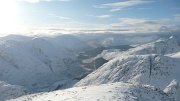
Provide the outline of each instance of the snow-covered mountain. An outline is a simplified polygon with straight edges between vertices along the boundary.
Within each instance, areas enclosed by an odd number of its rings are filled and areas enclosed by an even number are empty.
[[[172,53],[177,52],[180,50],[180,45],[179,47],[177,39],[173,36],[172,36],[167,39],[160,39],[154,42],[139,46],[136,48],[128,51],[127,54],[142,54],[140,55],[145,54],[154,54],[152,53],[157,54],[163,55]]]
[[[77,85],[86,85],[99,83],[100,84],[104,83],[121,81],[130,82],[150,84],[153,84],[158,81],[154,81],[154,83],[152,83],[153,81],[154,80],[163,80],[164,77],[164,83],[162,83],[167,85],[173,79],[167,80],[167,77],[172,78],[178,77],[175,72],[179,71],[179,60],[167,56],[163,56],[163,55],[180,51],[180,47],[177,42],[177,40],[173,37],[168,38],[170,39],[161,40],[143,45],[138,46],[135,48],[129,49],[128,51],[118,52],[117,50],[116,54],[112,55],[111,52],[105,55],[109,55],[109,58],[115,57],[111,60],[89,75],[85,78],[80,81]],[[164,87],[159,81],[160,84],[159,87]],[[170,75],[174,75],[173,77]],[[90,81],[92,80],[93,82]]]
[[[105,85],[95,86],[91,86],[77,87],[64,90],[60,90],[51,92],[34,94],[20,97],[20,98],[9,100],[7,101],[175,101],[171,98],[165,93],[159,89],[155,88],[156,87],[147,86],[135,85],[126,83],[118,82],[119,83],[103,84]]]
[[[180,70],[179,65],[180,67],[180,59],[178,58],[178,54],[180,50],[179,46],[175,38],[173,37],[168,38],[170,39],[161,40],[143,45],[138,46],[135,48],[130,49],[127,51],[117,51],[116,54],[109,53],[109,55],[107,51],[106,57],[108,57],[109,61],[87,76],[74,85],[77,86],[83,86],[94,85],[98,85],[116,82],[126,82],[134,84],[138,84],[149,85],[157,87],[163,90],[168,89],[168,85],[172,85],[171,84],[175,78],[178,81],[180,81],[180,73],[179,75]],[[173,99],[177,101],[177,97]],[[179,95],[179,89],[178,92],[178,97]],[[167,90],[164,91],[168,92]]]
[[[180,80],[180,76],[179,72],[180,70],[179,65],[180,67],[180,61],[176,59],[170,57],[158,55],[132,55],[128,56],[124,56],[113,59],[106,63],[95,71],[90,74],[86,77],[79,81],[76,85],[77,86],[97,85],[102,84],[116,82],[122,81],[125,82],[129,82],[135,84],[146,84],[155,86],[160,88],[163,89],[174,79]]]
[[[167,39],[163,38],[156,41],[152,41],[158,37],[145,37],[145,39],[140,39],[144,37],[136,37],[134,41],[130,38],[120,35],[100,35],[97,37],[69,35],[61,35],[59,36],[37,37],[13,36],[9,36],[0,38],[0,78],[0,98],[2,101],[18,97],[24,94],[25,96],[15,99],[15,101],[35,101],[50,100],[55,101],[60,100],[78,100],[82,101],[86,100],[101,101],[99,100],[108,101],[149,101],[179,101],[180,91],[179,86],[180,76],[179,72],[180,60],[180,47],[178,41],[174,36]],[[65,88],[74,87],[66,90],[58,90]],[[29,93],[35,93],[31,95],[25,95]],[[41,91],[44,93],[36,93]],[[84,86],[82,87],[75,87],[77,86]],[[2,92],[6,92],[3,95]]]
[[[100,54],[100,56],[107,60],[111,59],[118,56],[118,55],[121,56],[122,54],[125,55],[139,55],[152,54],[156,54],[163,55],[168,54],[175,53],[180,51],[180,45],[178,43],[177,39],[173,36],[172,36],[167,39],[160,39],[154,42],[152,42],[145,44],[139,45],[134,48],[132,48],[127,51],[118,51],[116,50],[112,51],[114,50],[109,51],[105,51]]]
[[[68,83],[70,85],[69,83],[73,83],[78,80],[75,79],[80,77],[86,74],[86,71],[77,60],[74,54],[70,52],[61,46],[61,48],[57,48],[54,44],[44,38],[32,38],[28,40],[19,40],[5,39],[0,41],[0,80],[11,84],[20,85],[34,91],[41,91],[43,90],[48,91],[54,83],[57,85],[57,82],[64,81],[62,82],[68,81],[64,84]],[[60,83],[59,88],[63,87],[62,83]]]

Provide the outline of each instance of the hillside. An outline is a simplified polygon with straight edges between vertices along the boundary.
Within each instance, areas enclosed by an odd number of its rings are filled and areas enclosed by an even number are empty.
[[[50,100],[54,101],[61,100],[78,100],[82,101],[86,100],[99,101],[101,100],[106,101],[129,101],[178,101],[180,94],[179,84],[180,78],[179,69],[180,63],[180,56],[179,58],[180,47],[178,41],[175,37],[163,38],[147,43],[151,38],[148,40],[142,38],[143,42],[134,44],[133,43],[129,44],[130,40],[128,39],[127,45],[122,45],[121,43],[122,39],[118,44],[118,38],[108,36],[100,37],[99,41],[91,39],[91,37],[83,39],[79,36],[63,35],[58,36],[44,37],[8,36],[0,39],[0,79],[1,83],[0,92],[4,92],[0,97],[2,101],[8,100],[12,98],[18,98],[14,101],[35,101]],[[93,46],[89,43],[94,42]]]
[[[58,89],[54,87],[54,84],[58,86],[59,89],[65,87],[63,86],[64,84],[65,86],[67,82],[69,86],[78,80],[75,79],[80,77],[86,74],[86,71],[77,60],[75,55],[71,52],[69,52],[66,48],[62,48],[63,46],[60,48],[57,48],[61,46],[54,46],[54,44],[50,41],[49,41],[44,38],[39,38],[34,38],[27,40],[15,40],[17,39],[12,40],[6,39],[0,40],[0,79],[1,81],[5,81],[10,84],[20,85],[23,86],[28,89],[36,92],[37,91],[45,91],[54,90],[50,87],[53,85],[53,88]],[[61,84],[63,83],[59,81],[64,81],[63,85]],[[60,83],[59,85],[56,83]]]
[[[176,59],[165,56],[157,55],[131,55],[129,56],[124,56],[115,58],[106,63],[95,71],[90,74],[78,82],[76,85],[77,86],[97,85],[102,84],[116,82],[122,81],[125,82],[129,82],[135,84],[146,84],[155,86],[160,88],[163,89],[174,79],[180,80],[180,74],[179,76],[180,67],[179,69],[180,63],[180,61]]]
[[[89,101],[87,100],[92,101],[174,101],[173,99],[169,98],[169,96],[162,91],[156,88],[148,86],[143,86],[130,84],[126,83],[118,82],[119,83],[106,84],[98,86],[91,86],[77,87],[64,90],[55,91],[47,93],[42,93],[29,95],[20,97],[20,98],[9,100],[7,101]]]

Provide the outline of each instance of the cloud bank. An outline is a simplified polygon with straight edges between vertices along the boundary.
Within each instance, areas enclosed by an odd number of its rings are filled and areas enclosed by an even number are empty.
[[[109,10],[113,12],[114,11],[118,11],[126,9],[129,7],[131,7],[144,4],[150,3],[154,2],[152,1],[148,0],[150,1],[138,0],[129,0],[120,2],[107,3],[98,5],[94,5],[95,8],[106,8],[111,9]]]

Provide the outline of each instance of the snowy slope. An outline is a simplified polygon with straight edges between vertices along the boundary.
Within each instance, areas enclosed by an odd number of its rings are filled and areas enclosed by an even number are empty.
[[[80,64],[77,60],[74,54],[73,54],[64,49],[66,48],[57,48],[49,41],[43,38],[33,38],[29,40],[20,40],[16,41],[15,39],[13,40],[3,39],[5,40],[0,40],[0,79],[1,81],[5,81],[11,84],[19,85],[24,86],[29,89],[35,91],[49,90],[54,83],[58,86],[60,86],[56,83],[62,81],[67,81],[68,84],[77,81],[76,78],[78,78],[86,74],[86,70],[82,68]],[[66,83],[63,84],[66,85]]]
[[[29,54],[21,47],[15,43],[13,42],[5,42],[5,43],[0,45],[0,53],[1,51],[0,57],[2,60],[6,62],[6,64],[10,65],[11,66],[6,66],[6,68],[5,68],[1,66],[1,70],[6,71],[1,73],[1,80],[7,81],[12,84],[16,84],[20,85],[25,86],[28,88],[30,88],[34,86],[35,88],[40,86],[42,87],[46,85],[47,84],[44,80],[50,81],[47,83],[51,82],[49,77],[54,76],[54,75],[47,66],[42,63],[41,61]],[[2,65],[4,64],[3,62]]]
[[[34,94],[21,97],[16,99],[8,100],[9,101],[175,101],[171,99],[162,91],[154,87],[146,86],[135,85],[126,83],[122,83],[120,82],[118,83],[106,84],[98,86],[86,86],[82,87],[72,88],[69,89],[56,91],[45,93]]]
[[[80,63],[76,56],[80,52],[90,49],[94,49],[87,43],[89,42],[88,38],[82,41],[78,37],[69,35],[59,35],[61,36],[47,37],[33,37],[11,36],[0,38],[0,81],[6,81],[7,83],[2,82],[0,88],[0,99],[5,100],[26,94],[25,87],[35,93],[41,91],[45,92],[42,93],[27,95],[14,100],[17,101],[57,101],[61,100],[76,101],[84,101],[88,100],[95,101],[156,101],[179,101],[180,91],[179,86],[180,76],[179,72],[180,60],[179,55],[180,49],[176,39],[173,36],[168,39],[162,39],[149,43],[137,46],[127,51],[115,50],[107,50],[92,59],[103,58],[109,61],[87,76],[87,71]],[[119,45],[119,38],[107,36],[100,38],[98,45],[107,46]],[[59,90],[59,89],[71,87],[75,84],[77,86],[84,86],[82,87],[76,87],[65,90]],[[6,92],[3,94],[4,88]],[[148,41],[143,39],[143,42]],[[90,85],[97,85],[95,86],[88,86]],[[155,38],[153,37],[149,41]],[[82,79],[85,75],[86,77]],[[144,86],[149,85],[151,86]]]
[[[52,44],[52,43],[45,39],[41,38],[34,38],[29,43],[28,42],[29,46],[27,50],[28,52],[29,50],[31,54],[37,58],[42,62],[48,66],[52,72],[59,76],[60,78],[62,75],[68,75],[70,77],[78,76],[84,72],[85,72],[78,61],[73,53],[69,52],[64,48],[63,47],[59,48],[58,48]],[[63,74],[64,72],[67,74]],[[59,45],[58,43],[57,45]],[[65,44],[64,46],[66,46]]]
[[[160,39],[154,42],[149,43],[140,45],[135,47],[136,48],[132,48],[127,51],[123,52],[115,50],[116,51],[106,51],[102,52],[102,54],[100,56],[107,60],[109,60],[116,57],[117,56],[121,56],[122,54],[125,55],[139,55],[152,54],[156,54],[163,55],[168,54],[175,53],[180,51],[180,47],[177,40],[174,36],[172,36],[167,39]]]
[[[3,101],[8,99],[17,98],[18,97],[29,93],[30,92],[23,87],[15,85],[11,85],[6,83],[2,81],[0,81],[0,101]]]
[[[180,80],[180,76],[179,72],[180,70],[179,65],[180,67],[180,61],[176,59],[165,56],[157,55],[129,55],[131,56],[118,57],[109,61],[109,62],[105,64],[99,68],[95,71],[90,74],[86,77],[79,81],[76,85],[77,86],[96,85],[114,82],[125,81],[123,82],[128,82],[136,84],[146,84],[155,86],[160,88],[163,89],[174,79]]]
[[[131,54],[150,54],[154,53],[155,54],[159,54],[163,55],[165,54],[174,53],[180,51],[180,45],[179,47],[177,39],[173,36],[172,36],[167,39],[160,39],[154,42],[143,45],[140,46],[136,48],[131,50],[128,52],[126,53]]]

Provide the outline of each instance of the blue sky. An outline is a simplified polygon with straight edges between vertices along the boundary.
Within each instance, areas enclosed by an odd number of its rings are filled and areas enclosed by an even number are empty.
[[[148,32],[154,32],[170,30],[180,30],[180,0],[16,0],[19,10],[17,20],[18,18],[18,24],[28,29],[41,29],[52,29],[58,31],[64,30],[73,31],[83,31],[87,30],[89,32],[93,31],[106,32],[117,32],[117,33],[121,32],[125,33],[128,32],[134,33],[134,32],[138,33],[143,32],[141,33]]]

